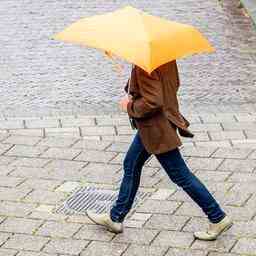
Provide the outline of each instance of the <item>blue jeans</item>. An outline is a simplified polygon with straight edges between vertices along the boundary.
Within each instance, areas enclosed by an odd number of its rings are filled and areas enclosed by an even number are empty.
[[[183,189],[203,211],[207,215],[210,222],[217,223],[225,217],[225,214],[216,201],[207,189],[194,174],[190,171],[182,157],[178,148],[177,148],[166,153],[155,155],[156,157],[167,174],[172,181]],[[116,222],[122,222],[132,207],[135,197],[139,187],[142,168],[144,164],[150,155],[144,147],[138,134],[137,133],[125,157],[123,166],[124,168],[124,173],[118,197],[110,212],[111,219]]]

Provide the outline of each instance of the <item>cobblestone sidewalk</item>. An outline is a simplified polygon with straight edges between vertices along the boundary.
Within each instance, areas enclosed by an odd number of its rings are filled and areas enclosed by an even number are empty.
[[[193,231],[206,226],[207,220],[198,207],[180,190],[170,182],[154,157],[144,166],[140,190],[146,192],[152,192],[151,197],[141,202],[129,215],[125,223],[125,233],[118,235],[114,235],[90,222],[85,216],[57,214],[54,209],[60,206],[72,191],[80,187],[93,186],[108,189],[117,189],[122,175],[122,161],[134,132],[130,129],[126,115],[104,116],[69,116],[58,118],[9,119],[0,121],[0,256],[7,256],[85,256],[89,255],[122,256],[140,255],[163,256],[192,256],[219,256],[256,255],[256,171],[256,113],[244,113],[199,114],[187,116],[192,123],[191,130],[196,133],[195,140],[185,140],[181,150],[190,168],[209,188],[224,208],[235,219],[235,225],[216,242],[201,242],[193,239]]]

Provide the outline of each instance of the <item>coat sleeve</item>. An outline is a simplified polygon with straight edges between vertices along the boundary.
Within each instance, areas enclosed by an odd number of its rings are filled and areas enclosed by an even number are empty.
[[[138,118],[142,118],[149,117],[153,115],[157,112],[162,110],[163,106],[163,95],[162,84],[158,75],[157,71],[153,71],[150,75],[140,68],[136,67],[136,75],[137,83],[139,87],[140,97],[133,100],[129,101],[127,108],[128,114],[131,117]]]

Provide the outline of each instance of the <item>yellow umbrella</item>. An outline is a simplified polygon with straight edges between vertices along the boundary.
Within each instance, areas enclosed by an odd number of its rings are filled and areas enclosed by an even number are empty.
[[[82,19],[72,24],[63,31],[54,36],[54,39],[61,40],[66,42],[75,43],[100,49],[124,59],[134,64],[139,66],[149,73],[158,67],[170,61],[193,54],[197,53],[214,51],[214,49],[198,30],[192,26],[166,20],[159,17],[153,16],[132,7],[128,6],[114,12]]]

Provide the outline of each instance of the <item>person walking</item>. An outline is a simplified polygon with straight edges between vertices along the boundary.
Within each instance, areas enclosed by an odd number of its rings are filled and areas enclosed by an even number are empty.
[[[179,111],[179,106],[177,97],[177,93],[180,85],[178,70],[176,61],[172,61],[159,67],[149,74],[139,67],[134,65],[131,72],[131,76],[125,88],[128,95],[120,101],[120,106],[123,111],[127,112],[133,126],[138,130],[128,150],[123,163],[123,168],[124,172],[117,200],[108,213],[99,214],[89,210],[86,215],[95,223],[104,226],[110,231],[115,233],[119,233],[123,232],[123,223],[126,216],[132,207],[137,192],[140,184],[140,179],[143,165],[153,153],[171,180],[185,191],[197,205],[201,208],[211,222],[207,230],[195,232],[194,235],[197,239],[204,240],[214,240],[222,233],[231,227],[233,223],[231,219],[221,208],[217,202],[207,189],[202,183],[189,169],[181,155],[179,148],[182,144],[179,136],[190,137],[195,136],[188,129],[190,123]]]

